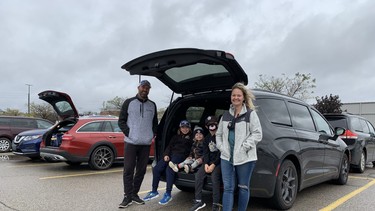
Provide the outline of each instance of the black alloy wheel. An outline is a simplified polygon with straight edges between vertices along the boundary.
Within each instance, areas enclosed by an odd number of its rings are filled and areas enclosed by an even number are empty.
[[[341,164],[340,173],[338,179],[336,180],[335,181],[336,184],[343,185],[347,183],[348,177],[350,166],[349,160],[347,155],[345,154],[344,153]]]
[[[299,183],[298,175],[295,166],[292,161],[288,160],[285,160],[281,165],[280,170],[276,179],[276,183],[274,195],[272,199],[272,201],[276,209],[285,210],[291,208],[293,205],[297,195],[298,185],[298,181]]]
[[[111,167],[114,161],[114,153],[110,147],[106,146],[99,146],[93,151],[90,157],[89,164],[90,168],[98,170],[103,170],[107,169]]]

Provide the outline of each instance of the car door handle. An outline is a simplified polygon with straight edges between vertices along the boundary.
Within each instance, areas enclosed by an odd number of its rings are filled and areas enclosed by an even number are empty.
[[[108,138],[116,138],[116,136],[108,136]]]

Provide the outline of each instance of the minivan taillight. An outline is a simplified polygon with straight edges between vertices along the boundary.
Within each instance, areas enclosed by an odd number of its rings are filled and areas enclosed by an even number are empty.
[[[355,133],[349,130],[346,130],[344,134],[340,136],[340,138],[347,139],[357,139],[358,137],[359,136]]]

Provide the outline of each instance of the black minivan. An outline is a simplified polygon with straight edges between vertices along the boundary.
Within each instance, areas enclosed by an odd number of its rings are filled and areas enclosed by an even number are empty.
[[[317,110],[300,100],[280,94],[262,90],[254,90],[256,110],[261,122],[263,133],[263,139],[257,146],[258,160],[251,181],[251,197],[269,198],[275,208],[280,209],[289,209],[293,204],[296,198],[297,192],[307,187],[326,181],[333,180],[339,184],[347,184],[350,153],[345,143],[338,136],[343,134],[345,130],[341,128],[332,129],[326,120]],[[132,75],[140,75],[156,77],[172,90],[172,99],[174,92],[181,95],[169,105],[160,121],[155,142],[156,161],[162,158],[162,153],[177,130],[180,121],[187,118],[192,124],[192,128],[196,125],[203,126],[207,116],[214,115],[219,117],[223,112],[229,108],[230,102],[231,87],[237,82],[242,82],[247,86],[248,79],[246,73],[231,54],[218,50],[206,50],[187,48],[165,50],[145,55],[135,59],[123,65],[122,68],[127,70]],[[194,191],[194,175],[179,171],[175,183],[176,187],[183,191]],[[210,178],[205,185],[205,189],[210,190],[211,186]]]
[[[356,115],[347,113],[332,113],[330,114],[323,114],[328,121],[333,127],[341,127],[346,129],[345,133],[341,137],[348,146],[351,152],[351,162],[350,162],[352,170],[362,174],[365,170],[367,162],[372,162],[373,165],[375,165],[375,129],[371,123],[365,118],[361,116]]]

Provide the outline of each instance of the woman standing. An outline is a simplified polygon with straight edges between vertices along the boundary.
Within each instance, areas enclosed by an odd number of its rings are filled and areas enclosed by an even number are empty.
[[[229,110],[224,113],[219,124],[216,136],[217,147],[221,152],[221,164],[222,176],[224,187],[223,199],[222,202],[224,211],[228,211],[232,210],[234,202],[234,193],[236,181],[238,185],[238,211],[245,211],[247,208],[250,196],[250,183],[251,175],[257,159],[256,145],[262,138],[262,131],[260,123],[252,101],[254,99],[254,95],[241,83],[237,83],[232,87],[231,100],[231,104]]]

